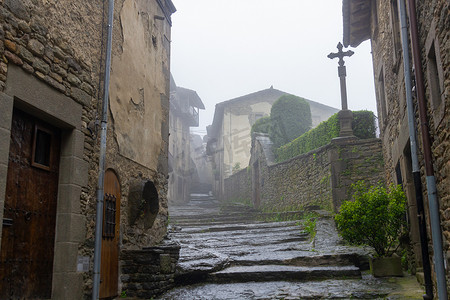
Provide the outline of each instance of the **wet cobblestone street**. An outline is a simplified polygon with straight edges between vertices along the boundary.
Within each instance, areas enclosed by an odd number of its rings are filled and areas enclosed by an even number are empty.
[[[338,236],[332,219],[327,212],[319,211],[320,216],[316,222],[317,233],[313,239],[305,232],[301,221],[275,222],[259,221],[258,212],[250,208],[238,204],[222,206],[213,198],[206,195],[194,195],[190,203],[184,206],[173,206],[170,211],[171,229],[170,238],[181,245],[180,259],[178,264],[176,280],[178,287],[161,296],[160,299],[420,299],[423,291],[414,277],[377,279],[368,273],[368,256],[370,249],[346,246]]]

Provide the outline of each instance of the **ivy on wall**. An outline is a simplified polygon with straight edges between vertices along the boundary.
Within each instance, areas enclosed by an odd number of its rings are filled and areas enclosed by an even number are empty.
[[[276,149],[275,148],[276,161],[280,162],[308,152],[330,143],[332,139],[339,136],[340,126],[338,116],[339,115],[335,114],[328,119],[328,120],[321,123],[315,128],[307,132],[295,139],[291,142]],[[376,134],[375,117],[373,112],[369,111],[355,111],[353,114],[353,120],[352,124],[354,135],[361,139],[375,138]]]
[[[309,103],[304,99],[297,96],[287,94],[280,97],[272,106],[270,115],[271,125],[269,128],[269,136],[275,147],[280,147],[280,146],[290,142],[309,130],[312,124],[311,113]]]
[[[255,132],[268,134],[271,126],[270,116],[266,116],[259,119],[255,122],[251,128],[251,135]]]

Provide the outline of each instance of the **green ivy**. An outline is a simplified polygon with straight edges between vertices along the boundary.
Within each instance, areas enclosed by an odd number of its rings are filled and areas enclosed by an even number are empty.
[[[270,116],[266,116],[259,119],[255,122],[251,128],[251,134],[253,134],[255,132],[268,134],[271,126]]]
[[[392,254],[400,244],[399,239],[406,231],[406,221],[405,217],[406,209],[406,197],[400,185],[395,186],[391,185],[389,191],[380,184],[368,188],[364,181],[360,181],[353,185],[354,193],[352,197],[352,201],[347,201],[342,204],[338,213],[335,217],[336,224],[339,231],[343,238],[349,242],[356,245],[368,245],[373,247],[378,256],[388,256]]]
[[[307,132],[295,139],[291,142],[275,149],[276,161],[280,162],[308,152],[328,144],[330,143],[332,139],[339,136],[340,126],[338,116],[339,115],[335,114],[328,119],[328,120],[321,123],[315,128]],[[375,117],[372,111],[355,111],[353,114],[353,120],[352,125],[355,136],[361,139],[375,138],[376,129],[375,124]]]
[[[272,105],[270,117],[271,123],[269,134],[270,138],[276,148],[277,147],[286,144],[298,137],[310,129],[312,124],[311,113],[309,103],[304,99],[297,96],[287,94],[282,96]]]

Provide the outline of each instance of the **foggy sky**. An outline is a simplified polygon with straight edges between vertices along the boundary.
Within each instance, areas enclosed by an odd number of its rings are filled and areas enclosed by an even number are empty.
[[[268,88],[272,85],[277,89],[340,109],[341,104],[339,82],[337,75],[337,59],[331,60],[327,57],[328,53],[337,51],[336,45],[342,38],[342,0],[337,0],[172,0],[178,11],[172,16],[171,71],[178,86],[195,90],[205,104],[206,110],[200,110],[200,126],[190,130],[197,133],[206,134],[205,127],[212,123],[215,104],[224,101]],[[376,112],[372,62],[370,51],[370,41],[366,41],[354,50],[353,57],[345,59],[347,68],[347,85],[349,110],[367,109]]]

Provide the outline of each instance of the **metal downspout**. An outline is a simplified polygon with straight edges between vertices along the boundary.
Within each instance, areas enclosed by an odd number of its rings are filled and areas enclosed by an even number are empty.
[[[421,55],[418,38],[418,29],[416,8],[416,4],[415,0],[408,0],[410,23],[410,28],[412,48],[412,52],[415,68],[415,75],[417,91],[419,117],[420,121],[426,174],[427,192],[429,203],[430,218],[434,255],[434,265],[436,274],[438,297],[443,300],[447,299],[446,277],[444,264],[442,236],[440,224],[439,204],[437,197],[436,182],[432,163],[431,146],[426,112],[425,92],[422,68]]]
[[[92,298],[94,300],[99,298],[100,275],[101,253],[102,233],[103,213],[104,191],[105,158],[106,152],[107,121],[108,117],[109,97],[109,90],[110,74],[111,60],[112,38],[113,17],[114,11],[114,0],[108,0],[108,20],[105,69],[104,84],[104,96],[102,108],[101,133],[100,147],[99,168],[97,192],[96,220],[95,235],[94,260],[94,272]]]
[[[415,190],[415,194],[417,206],[417,214],[419,226],[419,232],[424,275],[425,286],[426,294],[422,296],[426,300],[433,299],[433,289],[431,275],[431,269],[428,248],[428,243],[423,199],[422,186],[417,151],[417,143],[414,108],[412,98],[412,91],[410,67],[410,61],[408,45],[408,34],[406,14],[405,0],[398,0],[399,16],[401,28],[401,38],[403,57],[404,76],[406,96],[408,123],[410,143],[412,164],[413,177]]]

